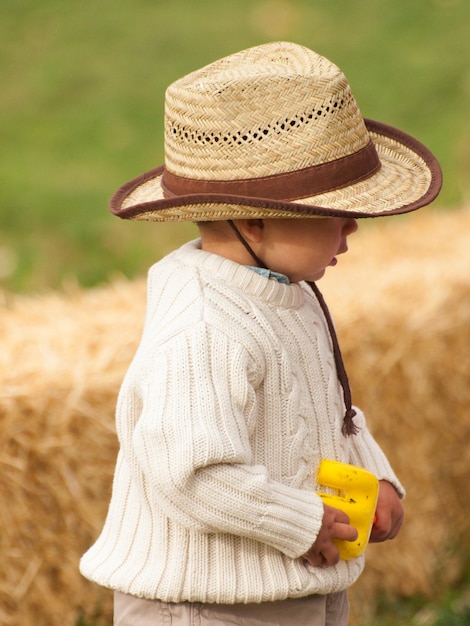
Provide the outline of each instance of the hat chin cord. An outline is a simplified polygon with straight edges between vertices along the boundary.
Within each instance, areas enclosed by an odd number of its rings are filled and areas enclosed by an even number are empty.
[[[338,378],[342,388],[346,411],[343,419],[342,432],[344,436],[356,435],[359,429],[353,420],[356,414],[355,410],[352,406],[351,392],[348,379],[332,319],[325,301],[315,282],[308,282],[318,301],[325,317],[330,335],[332,340],[334,357]],[[257,256],[236,226],[233,220],[227,220],[230,226],[239,240],[256,263],[258,267],[268,269],[265,263]]]
[[[265,269],[269,269],[265,263],[257,256],[243,236],[233,221],[234,220],[226,220],[234,232],[238,239],[242,244],[253,259],[258,267]]]

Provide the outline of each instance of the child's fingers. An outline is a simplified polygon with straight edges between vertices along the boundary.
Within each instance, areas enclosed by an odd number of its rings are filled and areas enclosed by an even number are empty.
[[[353,541],[357,539],[358,533],[354,527],[350,525],[350,521],[348,515],[339,509],[328,507],[330,514],[332,517],[331,538],[334,538],[349,541]]]
[[[312,566],[315,567],[334,566],[339,562],[340,558],[338,548],[331,542],[326,542],[322,544],[322,549],[313,547],[302,557]]]
[[[393,539],[398,535],[403,521],[404,512],[402,503],[397,493],[392,485],[385,481],[380,481],[379,501],[377,505],[376,516],[370,538],[370,542],[375,543]]]
[[[339,509],[325,505],[324,504],[324,509],[329,512],[335,522],[345,524],[349,524],[349,518],[347,514],[343,511]]]
[[[394,539],[399,533],[402,523],[403,517],[401,516],[391,517],[383,516],[379,516],[374,523],[371,534],[370,541],[372,543],[376,543]]]
[[[358,535],[357,530],[349,524],[349,517],[341,510],[325,505],[324,506],[324,514],[322,526],[315,542],[307,553],[303,557],[309,564],[315,567],[330,566],[336,565],[340,558],[337,546],[333,543],[333,539],[352,541],[356,540]]]
[[[335,523],[333,531],[333,538],[348,541],[354,541],[358,538],[358,533],[357,529],[352,526],[348,523]]]

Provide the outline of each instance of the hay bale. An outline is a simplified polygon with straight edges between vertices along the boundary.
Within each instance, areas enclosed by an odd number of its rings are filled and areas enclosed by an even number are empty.
[[[2,565],[0,576],[0,624],[74,626],[81,606],[92,614],[101,604],[104,617],[110,615],[110,596],[82,579],[78,572],[78,556],[87,548],[103,521],[109,498],[111,477],[117,448],[113,420],[114,406],[119,383],[133,353],[140,330],[144,297],[144,285],[121,283],[105,289],[31,298],[15,298],[0,309],[0,338],[3,348],[0,354],[0,417],[1,421],[0,538]]]
[[[320,284],[334,314],[356,402],[366,411],[370,425],[407,488],[406,524],[398,540],[369,548],[366,572],[352,590],[354,624],[374,616],[374,598],[379,591],[408,596],[417,593],[434,597],[441,584],[451,585],[468,565],[470,520],[467,484],[470,388],[470,278],[467,274],[470,254],[465,236],[470,226],[470,211],[436,214],[428,209],[402,219],[383,219],[367,224],[351,239],[351,250]],[[0,355],[0,417],[1,421],[0,538],[2,565],[0,576],[0,624],[19,626],[73,626],[81,610],[91,616],[99,607],[102,624],[110,623],[111,594],[84,580],[78,572],[78,559],[100,531],[109,499],[115,455],[114,406],[119,385],[139,339],[143,320],[145,289],[143,281],[121,282],[99,289],[25,298],[5,296],[0,311],[0,330],[3,350]]]

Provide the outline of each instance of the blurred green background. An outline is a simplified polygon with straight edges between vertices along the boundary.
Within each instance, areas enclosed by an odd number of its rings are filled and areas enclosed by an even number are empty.
[[[142,274],[154,260],[195,233],[193,225],[130,223],[111,216],[107,209],[109,197],[121,183],[164,162],[162,137],[164,90],[171,81],[220,57],[262,42],[283,39],[303,44],[328,57],[343,69],[364,115],[397,126],[419,138],[435,152],[444,168],[445,186],[437,204],[445,211],[468,202],[470,150],[469,114],[470,94],[469,38],[470,4],[467,0],[168,0],[82,0],[73,3],[60,0],[2,0],[0,4],[0,285],[7,290],[28,293],[59,288],[73,280],[84,286],[97,285],[120,273],[130,277]]]

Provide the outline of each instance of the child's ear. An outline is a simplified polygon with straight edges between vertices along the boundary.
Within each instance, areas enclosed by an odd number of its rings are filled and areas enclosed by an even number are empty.
[[[264,232],[264,221],[261,219],[240,219],[242,220],[237,220],[237,224],[241,233],[248,242],[254,243],[258,243],[262,241]]]

